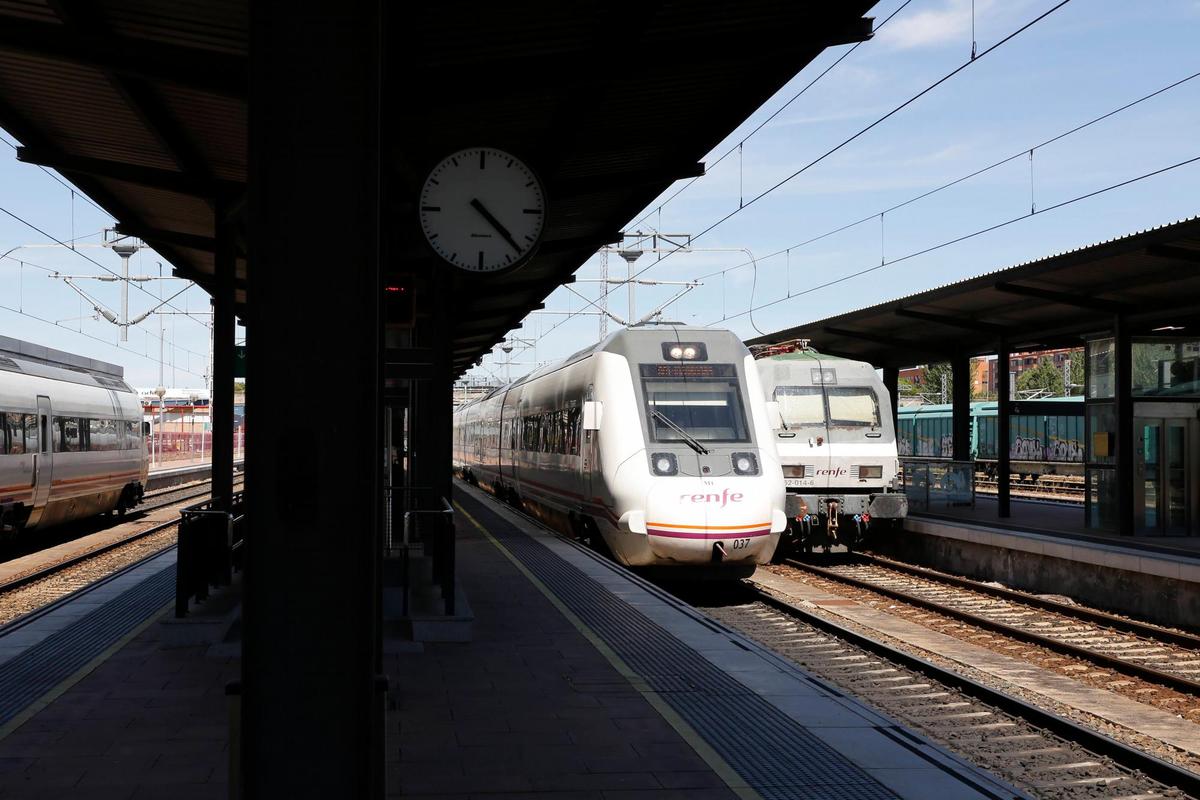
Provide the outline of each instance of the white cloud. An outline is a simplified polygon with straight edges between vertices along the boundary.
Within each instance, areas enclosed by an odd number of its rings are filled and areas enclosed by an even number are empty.
[[[941,45],[952,41],[963,42],[970,35],[972,11],[971,0],[947,0],[941,8],[922,11],[914,14],[900,14],[879,33],[878,40],[896,49],[908,49]],[[991,3],[979,2],[976,8],[976,16],[985,7]]]

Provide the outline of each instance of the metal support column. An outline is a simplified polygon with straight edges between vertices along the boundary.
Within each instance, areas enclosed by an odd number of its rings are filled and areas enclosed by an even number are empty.
[[[952,401],[953,405],[952,416],[953,455],[955,461],[970,461],[971,381],[969,356],[955,356],[951,361],[952,375]]]
[[[1011,481],[1010,447],[1011,399],[1012,392],[1010,366],[1010,353],[1009,344],[1005,341],[1000,344],[997,355],[997,431],[996,435],[998,515],[1001,519],[1011,517],[1010,497]]]
[[[1132,393],[1132,342],[1129,324],[1122,314],[1116,314],[1114,318],[1114,398],[1116,425],[1116,444],[1117,532],[1121,535],[1134,535],[1134,419]]]
[[[898,393],[899,369],[894,367],[883,367],[883,382],[890,398],[892,409],[892,420],[893,430],[897,430],[898,426],[898,419],[899,397]]]
[[[249,530],[243,612],[242,798],[377,798],[383,794],[382,682],[376,678],[379,648],[377,562],[380,553],[381,465],[380,451],[379,62],[381,31],[379,4],[321,0],[299,4],[286,0],[256,0],[250,4],[249,123],[249,286],[253,355],[249,360],[247,469]],[[337,252],[315,244],[307,232],[313,225],[337,233]],[[304,385],[305,402],[277,402],[293,394],[299,380]],[[317,409],[344,409],[346,413],[321,413]]]
[[[224,204],[218,203],[215,210],[216,249],[214,258],[215,276],[212,302],[213,320],[213,381],[210,402],[210,415],[213,439],[212,462],[212,491],[216,509],[229,510],[233,491],[234,431],[233,397],[235,322],[234,312],[235,302],[236,261],[229,222],[224,217]]]

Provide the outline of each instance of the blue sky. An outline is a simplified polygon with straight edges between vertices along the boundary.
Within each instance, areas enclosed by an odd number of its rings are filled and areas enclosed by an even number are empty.
[[[7,253],[0,261],[0,334],[123,365],[127,381],[136,387],[155,387],[159,379],[159,323],[163,325],[164,384],[168,387],[203,390],[210,338],[209,316],[178,313],[208,311],[208,294],[193,285],[161,309],[168,314],[152,316],[129,331],[128,342],[119,342],[119,328],[97,316],[90,305],[60,279],[50,277],[53,271],[76,276],[105,276],[122,271],[120,257],[103,245],[102,231],[114,221],[83,196],[72,192],[69,182],[57,174],[17,162],[13,148],[0,143],[0,254]],[[130,284],[129,317],[134,318],[157,305],[160,288],[166,298],[191,284],[179,279]],[[75,282],[82,290],[119,316],[121,304],[120,284],[82,278]],[[158,276],[160,261],[164,276],[170,276],[170,265],[152,250],[144,248],[131,258],[130,275]],[[76,245],[75,251],[58,245],[55,241]],[[19,217],[41,230],[46,236],[15,218]],[[3,140],[10,144],[16,140],[4,133]]]
[[[1148,3],[1074,0],[847,146],[697,240],[694,252],[673,254],[643,273],[647,279],[689,280],[750,261],[738,249],[749,248],[758,263],[715,276],[671,307],[667,318],[728,327],[744,337],[818,319],[1014,264],[1200,213],[1200,162],[1030,218],[1031,164],[1027,156],[893,213],[838,234],[772,258],[766,256],[870,215],[1024,150],[1200,70],[1200,1],[1158,0]],[[697,233],[738,207],[740,194],[748,200],[861,129],[970,58],[971,0],[915,0],[789,107],[707,175],[657,211],[676,186],[649,207],[641,229]],[[1032,202],[1040,209],[1200,155],[1200,77],[1033,153]],[[510,358],[497,350],[472,377],[518,376],[536,362],[562,358],[598,336],[597,318],[532,315],[513,336],[538,342],[535,349],[518,345]],[[980,52],[1055,5],[1055,0],[975,0],[976,44]],[[849,46],[829,49],[704,159],[711,164],[844,52]],[[1028,217],[996,230],[819,290],[817,285],[880,264],[881,253],[888,261],[1022,215]],[[669,287],[637,287],[639,315],[673,295]],[[561,288],[545,301],[548,311],[587,308],[584,302]],[[883,0],[871,12],[880,22],[901,5],[901,0]],[[615,313],[626,315],[626,289],[621,286],[608,298]],[[578,272],[580,280],[599,276],[600,257],[594,257]],[[594,300],[599,285],[583,282],[573,288]],[[625,262],[610,256],[611,275],[624,276]],[[748,316],[752,291],[754,306],[779,301]],[[648,254],[636,263],[639,271],[653,262]]]
[[[1027,148],[1200,70],[1200,0],[1074,0],[814,167],[697,240],[694,252],[673,254],[644,273],[646,279],[685,281],[745,263],[748,248],[758,262],[714,277],[668,309],[670,319],[725,326],[746,337],[817,319],[1006,266],[1200,213],[1200,162],[1065,207],[1029,217],[1030,201],[1043,208],[1200,154],[1200,77],[1034,153],[1032,178],[1028,156],[897,211],[856,227],[770,259],[766,256],[882,210]],[[756,195],[884,114],[968,59],[971,45],[971,0],[916,0],[752,138],[673,201],[652,203],[640,228],[697,233]],[[158,380],[158,318],[151,317],[119,344],[117,327],[94,317],[73,291],[47,272],[100,275],[106,269],[120,271],[119,257],[103,247],[67,251],[6,214],[0,212],[0,253],[16,248],[0,262],[0,333],[119,363],[135,386],[154,386]],[[0,144],[0,208],[24,218],[58,239],[94,245],[112,220],[43,170],[16,162],[11,148]],[[563,357],[597,338],[597,318],[533,315],[511,335],[537,343],[506,356],[497,348],[472,375],[488,379],[524,373],[534,364]],[[174,314],[161,318],[167,334],[165,384],[185,388],[202,388],[210,334],[203,319]],[[1056,4],[1056,0],[975,0],[976,38],[980,52]],[[849,48],[829,48],[703,160],[711,164]],[[817,285],[894,259],[1021,215],[1027,217],[993,232],[889,265],[822,290]],[[84,282],[80,285],[109,308],[119,310],[119,288],[113,283]],[[152,282],[130,292],[131,316],[155,305],[158,286]],[[638,287],[639,315],[672,296],[670,287]],[[172,302],[180,310],[207,311],[208,295],[194,287]],[[584,302],[561,288],[546,300],[547,310],[579,310]],[[132,273],[156,275],[161,258],[148,249],[134,256]],[[871,13],[883,21],[903,0],[882,0]],[[609,298],[614,311],[625,315],[626,291],[620,287]],[[599,255],[579,270],[581,280],[599,276]],[[580,282],[574,289],[595,299],[599,285]],[[612,275],[623,274],[624,262],[611,258]],[[169,295],[182,285],[170,280],[162,287]],[[652,264],[649,254],[638,262],[639,270]]]

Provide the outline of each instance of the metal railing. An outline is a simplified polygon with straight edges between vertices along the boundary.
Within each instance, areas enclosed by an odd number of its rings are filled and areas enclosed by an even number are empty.
[[[246,531],[246,519],[243,492],[234,492],[228,510],[216,508],[214,498],[182,510],[178,533],[175,617],[186,618],[192,598],[200,603],[208,598],[210,587],[230,585],[235,570],[240,570],[243,562]]]
[[[385,558],[395,559],[400,562],[399,574],[402,585],[404,599],[403,614],[408,613],[411,576],[409,565],[411,555],[416,549],[431,558],[433,580],[440,590],[445,610],[448,615],[455,615],[455,587],[456,535],[454,510],[449,501],[428,487],[401,487],[385,486]],[[399,532],[395,531],[397,518],[401,523]]]
[[[910,512],[926,512],[957,507],[975,507],[974,469],[975,465],[970,461],[955,461],[944,459],[901,458],[903,489],[907,497]]]

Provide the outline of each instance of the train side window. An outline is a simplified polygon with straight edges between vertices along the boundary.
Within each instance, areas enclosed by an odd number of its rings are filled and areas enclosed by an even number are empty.
[[[119,449],[116,421],[108,419],[88,419],[88,449],[92,451],[114,451]]]
[[[40,452],[39,441],[38,419],[36,414],[24,414],[25,441],[25,453],[35,453]]]
[[[56,417],[54,419],[54,446],[55,452],[80,452],[83,446],[79,417]]]
[[[24,454],[29,452],[26,442],[26,415],[10,412],[5,415],[7,419],[7,450],[0,450],[9,454]]]
[[[12,415],[0,412],[0,456],[9,452],[8,447],[8,442],[10,437],[9,428],[9,417]]]

